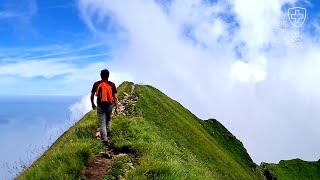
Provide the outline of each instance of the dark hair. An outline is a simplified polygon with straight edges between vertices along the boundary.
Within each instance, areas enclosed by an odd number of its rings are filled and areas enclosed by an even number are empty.
[[[107,69],[103,69],[100,74],[102,80],[103,79],[108,79],[109,77],[109,71]]]

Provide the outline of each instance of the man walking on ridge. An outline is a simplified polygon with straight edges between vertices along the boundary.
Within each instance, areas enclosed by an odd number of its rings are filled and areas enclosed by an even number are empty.
[[[91,91],[91,95],[90,100],[91,100],[92,108],[97,111],[97,112],[100,128],[101,139],[103,143],[107,146],[109,142],[108,141],[108,137],[111,137],[111,126],[112,106],[114,101],[116,107],[115,110],[116,115],[119,111],[118,102],[117,89],[114,83],[110,81],[108,81],[109,75],[109,70],[105,69],[101,71],[100,75],[102,80],[94,83]],[[95,105],[94,100],[94,96],[97,96],[97,106]]]

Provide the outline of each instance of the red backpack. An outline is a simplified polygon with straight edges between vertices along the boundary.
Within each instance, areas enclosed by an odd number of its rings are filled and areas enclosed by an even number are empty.
[[[113,101],[112,88],[107,82],[101,81],[98,86],[95,94],[97,96],[97,100],[101,102],[100,103],[104,102],[108,102],[108,103],[112,104]]]

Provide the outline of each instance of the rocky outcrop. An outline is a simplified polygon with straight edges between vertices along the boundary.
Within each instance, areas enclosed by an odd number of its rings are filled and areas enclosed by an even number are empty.
[[[119,100],[118,104],[119,106],[119,115],[130,116],[136,115],[136,107],[135,107],[137,103],[139,98],[135,93],[135,85],[132,85],[131,87],[131,91],[129,92],[123,92],[123,98]],[[115,111],[115,107],[113,110],[113,115]]]

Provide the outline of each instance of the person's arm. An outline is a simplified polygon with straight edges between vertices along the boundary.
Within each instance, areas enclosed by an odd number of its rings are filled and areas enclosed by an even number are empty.
[[[91,93],[90,100],[92,105],[92,109],[95,110],[96,110],[96,106],[94,102],[94,93]]]
[[[113,96],[114,96],[114,100],[116,108],[115,109],[115,113],[118,114],[119,112],[118,100],[118,96],[116,92]]]
[[[95,82],[92,87],[90,99],[93,111],[94,109],[95,111],[97,107],[96,106],[94,102],[94,98],[97,87],[99,82]]]

